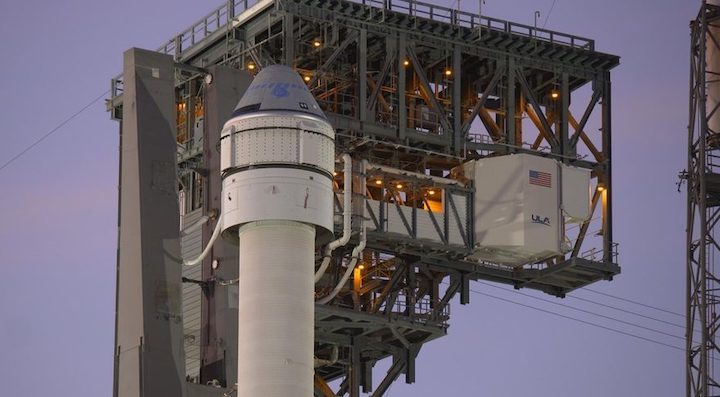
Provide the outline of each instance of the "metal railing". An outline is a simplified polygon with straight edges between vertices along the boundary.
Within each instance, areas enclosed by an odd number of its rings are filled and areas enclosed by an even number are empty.
[[[578,36],[553,31],[485,16],[469,12],[413,0],[348,0],[350,1],[386,10],[407,14],[412,16],[472,29],[479,28],[532,38],[540,41],[567,46],[574,48],[594,51],[594,40]]]
[[[191,48],[213,33],[225,27],[234,17],[239,15],[254,5],[260,2],[260,0],[230,0],[225,3],[208,14],[183,31],[173,37],[158,48],[158,52],[170,55],[175,55],[177,60],[183,53]]]
[[[218,7],[183,31],[179,33],[158,47],[157,52],[169,55],[173,55],[176,60],[180,59],[183,54],[196,46],[212,34],[226,27],[232,19],[261,1],[262,0],[231,0]],[[111,79],[111,98],[114,99],[121,95],[123,91],[123,75],[120,74]]]
[[[585,251],[581,252],[580,257],[587,260],[596,261],[603,260],[604,256],[604,251],[600,248],[593,247]],[[618,247],[619,243],[613,242],[610,247],[610,262],[614,264],[618,264]]]
[[[465,28],[495,31],[535,39],[541,41],[590,51],[594,50],[594,40],[494,18],[459,10],[413,0],[347,0],[352,2],[361,4],[378,9],[402,13],[412,16]],[[229,0],[196,22],[161,45],[157,51],[164,54],[173,55],[177,61],[183,54],[196,46],[209,36],[219,30],[225,28],[232,19],[263,0]],[[122,74],[112,79],[111,88],[111,98],[115,98],[122,94]]]
[[[430,323],[446,325],[450,317],[450,303],[443,304],[440,300],[434,300],[424,297],[416,301],[408,303],[404,294],[400,293],[393,304],[390,314],[401,317],[411,319],[414,321],[426,324]]]

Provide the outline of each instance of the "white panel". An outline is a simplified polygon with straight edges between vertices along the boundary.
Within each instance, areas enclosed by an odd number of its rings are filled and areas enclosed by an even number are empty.
[[[303,132],[300,136],[300,144],[301,148],[300,153],[299,163],[318,166],[323,169],[328,170],[334,170],[334,142],[321,134]]]
[[[465,243],[460,232],[461,225],[459,225],[452,207],[448,203],[446,216],[448,217],[449,223],[448,225],[449,243],[453,245],[465,245]],[[454,202],[459,218],[462,223],[463,233],[467,234],[467,229],[465,225],[465,222],[467,218],[467,200],[464,195],[456,194],[451,194],[452,198]]]
[[[519,246],[524,243],[523,226],[522,178],[524,168],[522,162],[512,156],[504,156],[465,163],[466,176],[475,181],[475,240],[477,244],[487,246]]]
[[[524,164],[525,166],[523,180],[524,226],[525,240],[524,249],[532,253],[532,260],[541,259],[560,253],[560,223],[558,177],[558,163],[554,160],[532,155],[523,155]],[[531,178],[530,174],[534,171],[550,174],[550,187],[541,186],[530,183]]]
[[[333,231],[333,218],[334,198],[330,179],[314,172],[298,169],[289,169],[260,168],[243,171],[223,178],[223,198],[222,205],[224,229],[245,223],[261,220],[291,220],[319,226],[328,231]]]
[[[232,167],[243,167],[249,165],[268,163],[279,164],[304,164],[316,167],[329,173],[334,170],[334,132],[329,124],[316,120],[306,119],[294,113],[280,113],[279,115],[265,114],[240,116],[227,122],[221,134],[221,169],[226,170]]]
[[[527,263],[543,259],[560,253],[560,219],[558,189],[558,164],[555,160],[526,154],[520,154],[488,158],[466,163],[464,167],[466,175],[475,181],[475,240],[478,247],[472,257],[499,263],[516,264]]]
[[[420,239],[432,240],[435,242],[441,243],[441,239],[435,227],[429,214],[429,212],[421,210],[418,210],[417,215],[417,238]],[[444,227],[443,223],[444,219],[441,214],[434,213],[435,217],[439,227],[442,232]]]
[[[378,222],[380,221],[380,211],[379,213],[380,206],[380,202],[375,200],[366,200],[372,210],[372,212]],[[375,223],[371,220],[365,222],[367,231],[376,230]],[[369,211],[366,210],[366,217],[371,218]]]
[[[190,283],[182,283],[182,309],[184,344],[186,375],[192,378],[199,376],[200,362],[200,351],[199,347],[201,320],[201,289],[199,285]],[[202,250],[202,227],[181,238],[181,254],[183,258],[195,258],[199,256]],[[202,276],[202,266],[182,266],[182,276],[191,279],[199,280]],[[202,216],[202,209],[198,209],[185,215],[183,224],[186,226],[194,225]]]
[[[395,204],[391,203],[387,205],[388,215],[388,220],[387,231],[391,233],[395,233],[407,236],[409,237],[408,229],[403,222],[397,207]],[[400,206],[400,209],[405,216],[407,223],[411,226],[411,207]]]
[[[590,183],[591,171],[587,169],[569,166],[565,165],[561,165],[562,187],[562,209],[565,216],[565,221],[569,223],[580,223],[590,219]]]

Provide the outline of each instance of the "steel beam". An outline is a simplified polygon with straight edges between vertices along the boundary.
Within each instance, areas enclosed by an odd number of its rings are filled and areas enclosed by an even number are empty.
[[[424,91],[430,103],[428,103],[438,116],[443,129],[443,134],[450,134],[453,128],[447,118],[447,113],[441,105],[431,87],[427,78],[427,75],[414,50],[412,46],[408,45],[406,50],[414,69],[416,75],[420,83],[420,89]]]
[[[407,117],[406,78],[407,80],[405,60],[407,60],[406,56],[407,43],[406,34],[403,32],[398,33],[397,55],[398,84],[397,93],[398,100],[397,124],[397,140],[404,144],[406,139]]]
[[[359,108],[358,115],[360,121],[364,123],[368,121],[368,114],[367,91],[368,86],[367,65],[367,56],[368,46],[367,29],[361,29],[359,34],[358,45],[358,77],[357,81],[359,85],[358,94],[358,104]]]
[[[558,125],[557,132],[560,145],[559,151],[563,156],[563,162],[567,164],[571,158],[575,157],[575,151],[570,143],[569,126],[570,98],[569,75],[563,71],[560,76],[560,93]]]
[[[204,191],[203,213],[208,216],[219,214],[222,200],[221,194],[222,186],[220,167],[220,155],[216,148],[224,124],[230,116],[234,108],[252,80],[252,76],[243,71],[223,66],[213,66],[209,68],[210,82],[203,85],[205,103],[203,153],[203,166],[206,172]],[[237,304],[236,299],[237,285],[223,286],[218,283],[213,283],[208,292],[202,298],[201,361],[200,379],[202,384],[216,380],[226,386],[232,386],[237,380]],[[202,263],[203,280],[235,280],[238,276],[238,249],[224,239],[219,239],[214,245],[209,255]],[[214,229],[216,220],[203,225],[203,247],[208,243]]]
[[[319,78],[323,76],[329,67],[334,63],[337,58],[349,45],[357,40],[358,36],[358,31],[351,31],[347,36],[343,42],[339,44],[328,58],[324,62],[321,66],[316,69],[313,76],[308,84],[309,87],[314,87],[319,79]]]
[[[502,68],[498,65],[492,79],[481,95],[478,101],[473,108],[469,116],[463,124],[461,128],[463,136],[467,135],[470,129],[472,123],[477,116],[480,111],[484,106],[487,101],[488,96],[494,91],[501,78],[505,74]]]
[[[592,97],[582,116],[580,121],[575,128],[575,131],[570,141],[570,147],[576,147],[581,134],[582,134],[585,126],[588,121],[595,106],[599,100],[603,91],[593,85],[594,88]]]
[[[462,154],[464,151],[464,144],[465,136],[462,130],[462,100],[461,96],[462,92],[462,85],[464,81],[462,66],[462,52],[460,46],[453,46],[452,59],[452,71],[453,76],[452,87],[452,117],[453,125],[451,137],[452,137],[452,145],[455,154]]]
[[[521,145],[521,143],[516,142],[516,114],[517,110],[516,93],[516,74],[515,59],[511,57],[507,61],[506,88],[504,98],[505,105],[504,128],[504,141],[513,146]]]

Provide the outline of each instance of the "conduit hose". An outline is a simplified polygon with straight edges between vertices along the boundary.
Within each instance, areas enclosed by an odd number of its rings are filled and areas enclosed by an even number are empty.
[[[192,260],[188,261],[183,261],[183,266],[194,266],[202,262],[206,258],[215,242],[221,233],[223,220],[222,213],[218,218],[215,228],[206,247],[198,257]]]
[[[352,274],[359,259],[360,255],[366,246],[367,240],[366,228],[364,220],[364,213],[365,203],[363,203],[361,213],[360,221],[361,227],[359,244],[353,249],[350,261],[346,270],[342,278],[332,291],[326,296],[318,300],[317,303],[322,304],[326,304],[332,300],[340,291],[344,285],[345,285]],[[363,160],[363,170],[366,166],[366,160]],[[366,200],[366,195],[363,193],[363,200]]]
[[[315,284],[319,281],[327,270],[332,256],[332,252],[337,248],[345,245],[349,242],[352,232],[351,228],[352,204],[352,158],[348,153],[342,155],[344,168],[343,218],[343,233],[341,237],[327,244],[321,264],[314,277]]]

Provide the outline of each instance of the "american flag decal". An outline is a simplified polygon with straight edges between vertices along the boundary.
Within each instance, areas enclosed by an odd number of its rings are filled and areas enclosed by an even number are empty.
[[[529,172],[529,182],[531,185],[535,185],[543,187],[551,188],[551,174],[546,172],[531,170]]]

